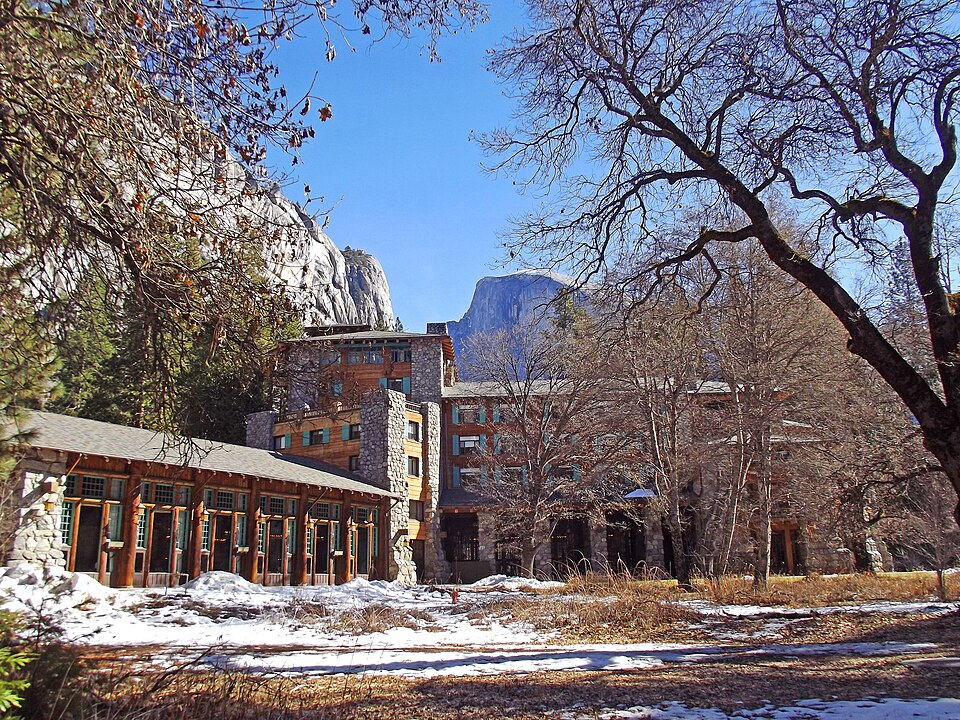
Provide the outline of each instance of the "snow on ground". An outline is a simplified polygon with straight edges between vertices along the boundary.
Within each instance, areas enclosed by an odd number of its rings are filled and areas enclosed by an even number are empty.
[[[824,701],[816,699],[802,700],[790,706],[766,706],[751,710],[744,709],[728,714],[716,709],[689,708],[681,703],[672,702],[650,707],[635,707],[623,710],[609,710],[598,715],[605,720],[833,720],[957,720],[960,716],[960,700],[949,698],[921,699],[910,700],[890,698],[853,701]],[[563,713],[560,720],[577,720],[580,716],[573,713]]]
[[[358,579],[344,585],[297,588],[256,586],[231,573],[211,572],[178,588],[109,590],[88,577],[59,570],[18,566],[0,569],[0,607],[29,613],[36,611],[58,624],[69,641],[118,647],[165,646],[155,651],[154,662],[170,665],[194,658],[212,666],[272,674],[324,674],[357,673],[423,677],[570,670],[609,670],[642,669],[670,663],[692,663],[747,656],[873,655],[920,654],[936,648],[930,644],[881,643],[785,644],[750,638],[719,638],[704,644],[551,645],[552,634],[485,613],[485,604],[532,589],[542,590],[561,585],[499,576],[459,589],[459,601],[454,603],[449,588],[415,587]],[[806,611],[698,604],[690,604],[707,619],[719,617],[771,617],[771,622],[784,622],[783,618],[846,611],[851,608],[817,608]],[[862,612],[951,612],[960,607],[957,603],[884,603],[854,608]]]

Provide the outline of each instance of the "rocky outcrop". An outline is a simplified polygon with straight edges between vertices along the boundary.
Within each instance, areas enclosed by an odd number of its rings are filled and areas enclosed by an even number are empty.
[[[346,265],[348,288],[358,314],[359,322],[377,326],[393,326],[393,313],[390,295],[385,274],[378,260],[373,256],[363,251],[348,246],[342,250]]]
[[[261,221],[264,227],[274,229],[267,259],[302,312],[304,324],[368,324],[372,326],[392,326],[394,321],[389,289],[383,269],[373,256],[359,250],[349,249],[341,251],[314,220],[275,189],[253,201],[258,207],[251,208],[251,213]]]
[[[485,277],[478,281],[468,310],[459,321],[447,322],[448,331],[453,340],[461,376],[467,363],[468,348],[466,343],[469,338],[481,333],[492,333],[502,330],[509,332],[521,323],[525,324],[545,322],[552,314],[550,303],[559,292],[574,283],[571,277],[543,270],[530,270],[502,276]]]

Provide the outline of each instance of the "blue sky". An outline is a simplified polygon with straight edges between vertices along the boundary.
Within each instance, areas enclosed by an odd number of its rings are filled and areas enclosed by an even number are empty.
[[[459,319],[468,306],[477,279],[509,271],[496,266],[503,258],[500,235],[510,220],[532,206],[536,199],[518,194],[510,177],[494,177],[482,172],[483,152],[468,138],[471,131],[480,132],[508,124],[514,107],[493,75],[486,70],[486,52],[523,21],[522,8],[515,2],[489,7],[490,21],[471,31],[441,39],[441,62],[431,62],[418,41],[389,38],[371,45],[366,37],[354,36],[355,52],[340,40],[334,62],[325,61],[323,39],[305,38],[285,46],[280,57],[281,79],[292,90],[305,87],[316,73],[315,94],[332,105],[333,119],[315,123],[317,134],[302,150],[303,166],[285,169],[295,181],[285,191],[292,200],[303,201],[303,184],[309,184],[313,193],[325,195],[325,207],[334,204],[327,232],[339,247],[352,246],[374,254],[384,267],[390,286],[394,309],[408,331],[423,331],[427,321]]]

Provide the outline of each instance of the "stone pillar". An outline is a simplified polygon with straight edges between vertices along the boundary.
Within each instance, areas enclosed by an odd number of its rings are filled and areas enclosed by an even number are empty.
[[[249,414],[246,417],[246,446],[251,447],[269,450],[273,450],[273,429],[276,422],[277,416],[273,411],[268,410]]]
[[[488,563],[490,573],[494,573],[496,568],[496,559],[495,554],[497,539],[497,534],[496,529],[498,524],[498,520],[495,514],[482,512],[477,513],[478,525],[478,561]]]
[[[423,403],[420,409],[423,421],[422,429],[423,482],[427,490],[424,519],[422,524],[427,532],[424,568],[426,578],[438,581],[444,580],[450,576],[451,568],[446,558],[440,535],[440,514],[438,508],[441,490],[441,425],[440,406],[435,403]]]
[[[442,397],[444,366],[442,342],[439,336],[433,337],[416,338],[411,341],[412,347],[412,363],[411,396],[412,401],[421,403],[426,402],[440,404]]]
[[[665,570],[665,561],[662,526],[660,512],[653,504],[648,504],[643,513],[643,527],[645,547],[645,560],[647,568]]]
[[[345,583],[353,578],[350,555],[351,551],[350,537],[352,518],[353,497],[351,492],[344,490],[341,518],[339,528],[341,535],[341,543],[342,553],[335,563],[335,574],[337,583]]]
[[[16,482],[13,500],[18,502],[17,523],[11,542],[10,550],[5,560],[8,565],[27,562],[47,567],[64,567],[66,563],[62,547],[60,520],[62,509],[62,495],[66,469],[63,462],[24,461],[11,479]]]
[[[606,523],[602,520],[594,518],[587,518],[589,534],[589,568],[595,572],[603,572],[609,565],[608,558],[607,535]]]
[[[387,580],[398,579],[405,582],[416,581],[416,569],[407,543],[409,524],[409,485],[406,475],[406,457],[404,452],[406,399],[402,393],[386,389],[381,389],[365,395],[361,402],[360,414],[361,430],[360,473],[369,481],[386,488],[397,497],[391,499],[390,511],[387,517],[389,548],[383,548],[387,553]]]

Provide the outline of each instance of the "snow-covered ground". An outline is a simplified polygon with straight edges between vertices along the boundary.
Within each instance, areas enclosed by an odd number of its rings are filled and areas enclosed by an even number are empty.
[[[67,640],[93,645],[150,649],[153,662],[171,665],[191,660],[211,667],[274,675],[319,675],[342,674],[387,675],[416,678],[553,671],[636,671],[670,664],[771,657],[922,655],[938,648],[932,643],[875,642],[815,644],[763,642],[757,637],[716,636],[716,642],[697,644],[559,644],[554,633],[540,631],[486,610],[490,603],[535,589],[541,594],[560,585],[498,576],[459,589],[456,603],[449,588],[406,588],[392,583],[356,580],[341,586],[298,588],[265,588],[228,573],[209,573],[179,588],[112,590],[87,577],[58,570],[21,566],[0,569],[0,608],[40,614],[61,626]],[[786,719],[887,718],[960,719],[960,699],[898,700],[885,698],[854,703],[806,701],[795,706],[742,711],[728,717]],[[938,613],[956,612],[957,603],[876,603],[851,607],[784,609],[689,602],[707,624],[721,617],[752,618],[768,621],[773,629],[795,618],[851,612]],[[655,707],[612,709],[602,717],[713,720],[728,718],[719,710],[689,709],[675,702]],[[561,714],[567,720],[579,718],[575,711]]]

